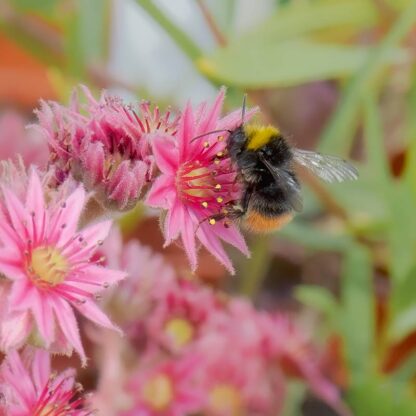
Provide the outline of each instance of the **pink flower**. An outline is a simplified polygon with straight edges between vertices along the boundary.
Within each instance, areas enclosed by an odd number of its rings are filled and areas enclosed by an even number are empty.
[[[153,342],[158,344],[171,353],[183,353],[196,342],[214,327],[221,310],[219,303],[212,291],[204,287],[200,287],[185,280],[173,285],[161,294],[155,294],[155,305],[148,317],[144,323],[148,333]]]
[[[300,378],[308,383],[312,391],[341,415],[346,416],[350,416],[351,412],[342,401],[339,391],[325,376],[320,366],[320,355],[305,332],[285,315],[277,315],[264,322],[266,324],[263,329],[267,332],[269,338],[270,354],[270,361],[276,360],[283,372],[288,376]]]
[[[240,198],[240,187],[236,178],[236,171],[226,153],[226,131],[221,135],[210,133],[215,130],[232,129],[241,124],[241,111],[238,110],[221,119],[220,114],[224,98],[224,90],[221,90],[212,106],[208,107],[206,102],[195,111],[188,103],[181,118],[177,134],[174,138],[169,136],[156,134],[152,141],[154,157],[161,174],[156,179],[147,197],[147,203],[151,206],[168,210],[164,224],[165,246],[180,237],[193,270],[197,268],[196,237],[232,274],[234,269],[228,256],[221,245],[221,240],[231,244],[247,255],[249,254],[244,239],[234,224],[227,221],[206,221],[213,215],[218,214],[227,208],[227,204]]]
[[[85,204],[85,193],[81,186],[66,198],[46,206],[42,186],[37,172],[32,170],[27,187],[26,199],[23,204],[10,188],[3,186],[3,200],[0,204],[4,214],[0,213],[0,272],[13,283],[7,301],[7,316],[23,315],[31,321],[24,329],[25,337],[29,336],[48,349],[54,343],[60,346],[65,345],[68,353],[73,347],[80,355],[84,364],[86,360],[73,308],[98,325],[110,328],[115,328],[108,318],[98,307],[95,302],[95,296],[109,286],[125,277],[125,273],[108,269],[94,264],[90,259],[107,235],[112,223],[107,221],[91,225],[77,232],[78,221]]]
[[[41,130],[48,141],[51,153],[50,160],[55,167],[58,183],[62,182],[70,172],[89,189],[96,191],[96,198],[106,206],[123,210],[132,208],[138,200],[143,187],[151,178],[153,167],[153,160],[149,143],[149,134],[158,131],[175,135],[177,120],[170,120],[170,112],[162,116],[157,107],[152,111],[148,103],[142,103],[139,107],[139,116],[131,107],[124,104],[120,99],[103,94],[99,101],[95,100],[87,88],[83,86],[83,91],[87,99],[87,116],[80,114],[77,96],[74,94],[70,108],[66,108],[54,103],[43,103],[38,115]]]
[[[199,359],[196,356],[188,355],[183,358],[177,359],[170,361],[164,362],[151,366],[146,370],[140,369],[139,373],[133,377],[128,384],[130,392],[135,399],[135,405],[129,412],[123,413],[123,416],[181,416],[196,413],[201,407],[203,400],[203,395],[193,381],[193,377],[199,363]],[[146,358],[141,366],[145,365]]]
[[[204,343],[199,346],[198,352],[203,359],[198,365],[198,382],[205,394],[205,405],[202,413],[212,416],[262,415],[269,416],[278,414],[281,409],[284,397],[284,383],[279,373],[270,373],[266,362],[261,356],[254,354],[249,354],[240,347],[240,339],[230,336],[226,333],[217,333],[207,337]]]
[[[0,160],[5,160],[10,159],[15,160],[20,155],[26,166],[34,164],[40,167],[45,167],[48,157],[48,150],[46,145],[40,136],[37,132],[26,129],[25,120],[17,113],[10,111],[0,115]]]
[[[9,353],[0,367],[0,394],[2,398],[2,405],[6,415],[11,416],[87,416],[92,415],[92,411],[87,408],[85,401],[81,394],[82,387],[74,382],[74,370],[69,369],[57,375],[51,373],[50,355],[45,351],[27,348],[21,356],[15,350]]]
[[[127,333],[136,329],[137,322],[147,317],[154,304],[154,296],[160,296],[174,286],[176,287],[176,277],[175,272],[171,266],[165,262],[163,256],[144,246],[138,240],[132,240],[123,245],[120,230],[114,226],[111,230],[110,234],[98,251],[98,259],[101,255],[106,266],[126,272],[128,276],[121,284],[108,293],[104,300],[107,308]]]

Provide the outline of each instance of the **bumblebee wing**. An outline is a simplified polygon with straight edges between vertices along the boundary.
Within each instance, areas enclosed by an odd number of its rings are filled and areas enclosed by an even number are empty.
[[[356,168],[344,159],[335,156],[323,155],[319,153],[311,151],[297,149],[293,149],[294,160],[301,165],[307,168],[320,178],[327,182],[341,182],[345,180],[356,180],[358,177],[358,172]]]
[[[303,203],[299,184],[289,172],[283,169],[277,168],[266,159],[263,155],[259,154],[260,159],[272,175],[277,183],[281,186],[286,195],[288,202],[294,211],[301,212],[303,208]]]

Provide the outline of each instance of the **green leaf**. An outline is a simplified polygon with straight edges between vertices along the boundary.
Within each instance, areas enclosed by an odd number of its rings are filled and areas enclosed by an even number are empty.
[[[306,285],[301,285],[296,288],[295,292],[295,296],[297,300],[301,302],[301,303],[322,313],[328,318],[332,319],[335,315],[337,310],[338,305],[336,300],[333,294],[326,289],[318,286]]]
[[[368,169],[371,173],[375,184],[383,188],[391,185],[390,178],[390,169],[383,138],[384,134],[377,102],[375,95],[370,92],[364,98],[364,112],[365,116],[364,133],[367,157],[367,161]]]
[[[236,42],[227,47],[218,49],[210,56],[201,58],[196,61],[197,66],[201,72],[210,78],[228,85],[238,86],[246,88],[262,88],[276,86],[282,87],[295,85],[318,80],[344,77],[357,71],[364,63],[368,55],[368,51],[363,48],[352,46],[335,45],[318,43],[307,40],[287,40],[280,42],[268,42],[260,43]]]
[[[394,384],[390,381],[384,378],[379,377],[369,378],[361,383],[355,384],[352,389],[348,392],[347,399],[353,410],[355,416],[390,416],[394,415],[407,416],[414,416],[416,413],[416,402],[409,387],[401,383]]]
[[[286,7],[278,9],[278,11],[254,30],[242,36],[242,43],[256,41],[256,43],[269,42],[278,42],[284,39],[297,37],[315,32],[319,30],[334,28],[338,30],[345,26],[351,26],[355,28],[369,27],[377,23],[378,14],[373,2],[368,0],[342,0],[337,2],[331,1],[305,2],[301,3],[294,2]]]
[[[410,333],[415,330],[416,326],[416,304],[403,311],[395,317],[390,327],[390,336],[395,340],[399,340],[404,338]]]
[[[390,190],[390,197],[388,201],[390,205],[391,215],[391,219],[388,232],[388,242],[391,255],[391,271],[394,281],[398,283],[402,282],[410,272],[415,264],[416,242],[416,203],[407,183],[403,181],[396,183]]]
[[[416,300],[415,296],[416,292],[416,263],[414,263],[412,268],[403,281],[396,280],[392,286],[391,298],[390,300],[392,317],[389,329],[389,336],[394,341],[399,341],[416,329]]]
[[[109,10],[110,5],[109,0],[76,0],[76,12],[67,17],[65,24],[66,35],[64,38],[66,42],[66,55],[70,56],[69,65],[69,69],[72,74],[79,77],[84,77],[89,64],[101,64],[105,59],[107,45]]]
[[[35,12],[43,14],[50,14],[55,8],[55,7],[59,2],[59,0],[11,0],[11,4],[18,10],[23,11],[28,11]]]
[[[361,246],[355,245],[347,253],[343,268],[341,288],[341,307],[340,314],[341,332],[344,338],[346,357],[353,381],[361,380],[372,368],[373,353],[374,319],[373,278],[371,257],[367,249]]]
[[[390,55],[392,48],[396,47],[412,27],[416,19],[416,3],[414,0],[403,12],[396,21],[389,32],[378,46],[373,48],[365,63],[357,74],[351,79],[344,92],[338,108],[324,132],[320,141],[320,150],[327,153],[332,153],[346,156],[350,149],[357,124],[357,115],[361,98],[367,87],[378,73],[385,66],[386,58]]]
[[[313,227],[309,224],[304,224],[300,221],[295,220],[276,234],[277,237],[285,239],[299,243],[306,247],[317,250],[325,250],[329,251],[342,252],[347,249],[353,240],[350,236],[340,233],[331,233],[321,229]]]

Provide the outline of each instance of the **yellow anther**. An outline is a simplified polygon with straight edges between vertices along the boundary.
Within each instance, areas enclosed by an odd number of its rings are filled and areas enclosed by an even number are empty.
[[[217,157],[221,157],[224,156],[224,152],[221,151],[216,154]]]
[[[215,187],[215,189],[220,190],[222,188],[221,185],[222,184],[216,184]]]
[[[209,142],[207,141],[206,140],[203,144],[203,145],[205,148],[209,148],[210,146]]]
[[[216,199],[218,203],[222,203],[223,202],[223,198],[221,197],[219,197]]]
[[[218,136],[217,140],[220,142],[224,140],[224,137],[222,136]]]
[[[212,217],[209,221],[210,225],[215,225],[216,224],[216,220],[213,218]]]
[[[203,201],[201,205],[205,208],[209,207],[208,206],[208,204],[205,200],[204,203]]]

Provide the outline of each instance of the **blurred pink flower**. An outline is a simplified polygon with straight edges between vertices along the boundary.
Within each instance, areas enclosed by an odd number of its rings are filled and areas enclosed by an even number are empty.
[[[79,186],[68,198],[46,207],[42,186],[37,172],[33,168],[28,183],[25,203],[21,201],[10,188],[3,186],[3,200],[0,204],[4,214],[0,213],[0,273],[13,282],[7,300],[7,319],[18,315],[30,320],[30,324],[21,327],[22,333],[16,338],[21,339],[30,336],[48,349],[54,342],[68,350],[76,349],[85,364],[86,359],[73,309],[77,309],[80,313],[98,325],[115,329],[112,323],[94,302],[94,296],[110,285],[125,277],[125,273],[100,267],[89,260],[110,231],[111,222],[107,221],[91,225],[77,232],[78,221],[85,204],[85,191]]]
[[[70,172],[79,180],[83,181],[87,188],[96,191],[96,198],[105,205],[123,210],[132,208],[137,201],[144,185],[151,179],[153,167],[153,159],[149,142],[150,133],[161,132],[172,135],[176,133],[177,119],[171,120],[170,113],[161,115],[157,107],[152,111],[148,103],[139,104],[139,116],[132,107],[126,105],[118,98],[103,94],[99,101],[95,100],[87,87],[82,87],[87,100],[85,117],[79,110],[78,96],[74,94],[70,107],[66,108],[55,103],[43,103],[38,113],[40,129],[48,141],[50,150],[50,162],[55,166],[58,183],[62,182]]]
[[[129,411],[121,415],[126,416],[182,416],[195,413],[200,409],[203,402],[203,392],[198,389],[193,380],[193,376],[199,365],[199,358],[190,354],[185,357],[166,362],[160,362],[146,369],[142,368],[147,364],[145,358],[141,364],[142,367],[140,372],[131,378],[128,384],[128,388],[131,392],[132,396],[135,400],[135,406]]]
[[[203,413],[212,416],[227,416],[252,415],[275,416],[281,408],[284,397],[284,384],[278,373],[276,377],[281,383],[273,383],[268,371],[267,362],[260,355],[250,354],[240,348],[240,338],[234,338],[226,333],[215,333],[207,336],[204,343],[199,345],[198,352],[203,358],[198,366],[198,383],[205,393],[205,404]]]
[[[235,224],[223,220],[216,223],[212,220],[207,221],[212,215],[220,213],[227,208],[227,203],[240,199],[240,187],[236,178],[236,171],[226,153],[226,132],[219,134],[208,134],[215,130],[227,129],[231,130],[241,123],[241,110],[237,110],[222,119],[220,117],[225,92],[222,88],[211,108],[205,103],[195,110],[188,103],[180,120],[177,136],[173,137],[156,133],[152,140],[154,158],[161,173],[155,180],[145,202],[151,206],[168,210],[164,224],[165,246],[181,236],[183,244],[193,271],[197,266],[197,249],[195,237],[233,274],[234,269],[228,256],[221,244],[221,240],[231,244],[247,255],[249,254],[245,241]]]
[[[92,415],[92,410],[88,409],[81,393],[83,388],[75,382],[74,377],[75,373],[71,368],[57,375],[51,372],[50,355],[45,351],[28,348],[20,355],[15,351],[10,352],[6,357],[0,368],[0,394],[2,398],[1,405],[7,416],[87,416]]]
[[[266,324],[263,328],[267,333],[269,339],[270,353],[269,362],[277,361],[277,364],[287,376],[292,377],[301,378],[308,384],[313,392],[341,415],[346,416],[351,416],[351,412],[343,402],[339,391],[335,385],[326,378],[320,365],[321,361],[321,356],[311,341],[306,331],[299,326],[291,319],[287,316],[278,314],[263,322]]]
[[[32,164],[45,168],[48,157],[48,150],[47,146],[37,132],[26,128],[26,123],[22,116],[15,112],[9,111],[0,116],[0,160],[5,160],[10,159],[15,161],[19,154],[27,167]]]
[[[221,307],[213,292],[207,288],[201,287],[185,280],[183,280],[164,288],[164,292],[160,293],[155,292],[155,303],[154,307],[144,323],[148,336],[152,339],[153,343],[158,344],[171,353],[183,353],[194,343],[209,331],[208,325],[214,326],[218,317],[221,312]]]
[[[166,263],[162,255],[158,254],[148,247],[144,246],[137,240],[132,240],[123,245],[121,231],[114,225],[108,237],[99,249],[97,258],[101,257],[106,266],[126,272],[127,276],[114,290],[108,291],[104,301],[108,310],[110,310],[115,319],[123,328],[126,332],[135,331],[138,321],[148,317],[150,311],[154,306],[156,296],[160,296],[176,284],[176,275],[174,269]]]

